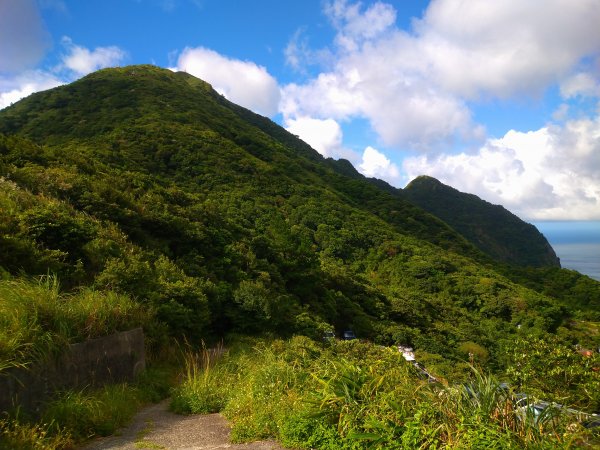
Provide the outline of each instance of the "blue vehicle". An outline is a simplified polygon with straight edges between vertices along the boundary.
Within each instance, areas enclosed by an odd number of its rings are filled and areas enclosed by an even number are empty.
[[[347,330],[343,332],[342,337],[343,340],[352,340],[357,339],[355,333],[351,330]]]

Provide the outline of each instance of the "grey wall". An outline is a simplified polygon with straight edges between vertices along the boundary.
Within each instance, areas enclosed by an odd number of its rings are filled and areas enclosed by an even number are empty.
[[[98,386],[113,382],[132,381],[145,367],[144,333],[140,327],[129,331],[116,333],[112,335],[75,344],[69,345],[62,354],[52,360],[24,369],[14,369],[0,373],[0,411],[10,411],[19,406],[26,412],[35,414],[49,397],[58,390],[70,388],[82,388],[88,386]]]

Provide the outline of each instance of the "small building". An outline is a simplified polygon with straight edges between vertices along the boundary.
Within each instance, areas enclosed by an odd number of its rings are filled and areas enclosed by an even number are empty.
[[[412,362],[416,360],[413,348],[407,346],[399,345],[398,348],[402,355],[407,361]]]

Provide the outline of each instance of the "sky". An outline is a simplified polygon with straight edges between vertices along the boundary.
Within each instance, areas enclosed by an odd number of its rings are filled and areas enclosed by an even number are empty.
[[[600,0],[391,0],[385,1],[315,0],[0,0],[0,109],[32,93],[70,82],[100,68],[136,64],[149,64],[187,72],[205,80],[232,101],[268,117],[300,137],[326,157],[349,159],[362,174],[383,179],[400,188],[419,175],[429,175],[462,191],[472,193],[492,203],[501,204],[525,220],[600,220]]]

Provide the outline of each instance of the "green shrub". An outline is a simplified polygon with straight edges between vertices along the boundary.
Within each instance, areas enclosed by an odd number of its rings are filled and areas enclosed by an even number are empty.
[[[70,431],[74,437],[80,440],[89,438],[95,435],[100,435],[104,436],[112,434],[120,427],[127,423],[142,404],[139,392],[135,389],[123,384],[107,386],[98,390],[67,391],[48,404],[44,411],[43,417],[46,422],[58,424]]]
[[[558,410],[549,410],[540,416],[529,417],[513,391],[504,387],[494,378],[471,368],[467,383],[448,386],[420,379],[412,366],[405,361],[396,349],[360,342],[334,342],[326,346],[302,337],[296,337],[286,341],[254,341],[254,346],[246,339],[241,347],[233,346],[225,357],[212,366],[204,365],[202,375],[188,371],[183,386],[197,379],[202,387],[195,401],[193,389],[188,389],[187,404],[206,404],[206,386],[218,386],[217,378],[227,384],[228,394],[219,398],[224,402],[218,406],[232,423],[231,440],[238,442],[274,437],[290,448],[334,449],[475,448],[568,448],[576,443],[591,445],[595,442],[593,436],[572,423],[574,419]]]

